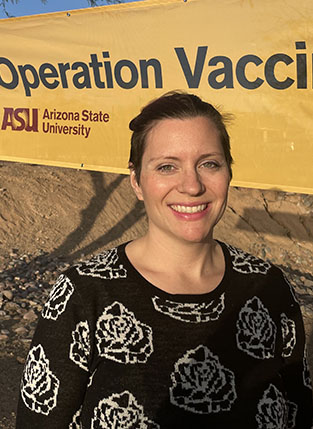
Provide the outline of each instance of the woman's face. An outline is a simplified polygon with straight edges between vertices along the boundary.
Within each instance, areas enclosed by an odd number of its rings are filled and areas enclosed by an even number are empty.
[[[179,119],[164,119],[157,123],[151,130],[147,136],[145,151],[143,155],[140,179],[140,185],[136,180],[134,171],[131,172],[131,183],[138,198],[144,202],[149,222],[149,233],[154,234],[158,239],[167,238],[191,242],[204,242],[212,238],[213,228],[222,216],[226,206],[230,177],[218,131],[213,123],[209,119],[200,116],[195,118]]]

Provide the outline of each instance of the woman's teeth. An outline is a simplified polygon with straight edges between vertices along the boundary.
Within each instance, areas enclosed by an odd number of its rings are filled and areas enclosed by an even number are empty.
[[[171,205],[171,208],[176,211],[182,213],[191,213],[189,214],[200,212],[206,209],[207,208],[207,204],[200,204],[202,205],[195,206],[191,206],[175,205]]]

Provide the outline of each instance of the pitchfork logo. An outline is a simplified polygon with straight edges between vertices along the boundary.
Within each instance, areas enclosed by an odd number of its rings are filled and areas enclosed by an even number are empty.
[[[1,130],[5,130],[10,129],[16,131],[38,132],[38,109],[36,108],[28,109],[30,108],[20,108],[4,107],[4,112],[2,121]]]

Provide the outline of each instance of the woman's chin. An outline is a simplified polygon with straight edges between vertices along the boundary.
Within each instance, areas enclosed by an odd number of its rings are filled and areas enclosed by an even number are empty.
[[[203,231],[184,231],[186,232],[180,234],[176,236],[177,240],[178,241],[188,243],[207,243],[213,236],[213,230],[208,233],[203,233]]]

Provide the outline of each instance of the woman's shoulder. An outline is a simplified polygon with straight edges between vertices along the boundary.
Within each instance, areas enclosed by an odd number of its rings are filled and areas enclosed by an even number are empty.
[[[88,260],[77,263],[71,268],[80,276],[84,276],[97,278],[107,280],[117,279],[122,278],[126,278],[127,274],[127,271],[124,266],[123,261],[125,253],[124,248],[125,250],[126,242],[120,245],[103,251],[92,257]]]
[[[257,284],[261,289],[270,290],[270,294],[280,294],[284,292],[291,295],[294,300],[297,301],[295,291],[286,274],[282,269],[270,261],[261,258],[227,243],[220,242],[229,265],[233,273],[239,273],[243,282],[245,277],[250,284],[249,275],[257,276],[258,279]]]
[[[127,278],[127,269],[125,266],[125,247],[127,243],[123,243],[123,244],[104,250],[88,259],[77,262],[62,273],[63,277],[67,278],[76,285],[87,284],[91,281],[97,280],[102,281],[107,281],[123,279]]]
[[[65,311],[65,309],[70,307],[76,311],[92,315],[97,309],[100,303],[104,306],[109,302],[113,302],[117,296],[124,296],[123,291],[125,287],[123,280],[127,278],[127,270],[124,266],[123,255],[125,244],[105,250],[85,261],[81,261],[71,266],[60,274],[50,291],[42,313],[43,318],[55,320]],[[111,286],[114,281],[114,287]]]
[[[269,261],[261,258],[232,245],[226,243],[220,242],[221,245],[225,254],[227,254],[231,263],[232,269],[242,274],[259,274],[266,275],[271,269],[276,267]]]

